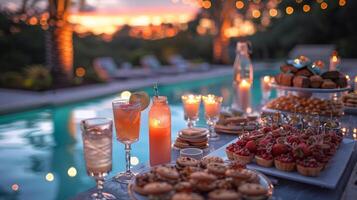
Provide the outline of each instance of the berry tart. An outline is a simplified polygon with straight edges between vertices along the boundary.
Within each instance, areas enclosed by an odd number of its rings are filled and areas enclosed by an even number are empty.
[[[258,150],[257,154],[255,156],[255,160],[258,165],[265,167],[272,167],[273,165],[274,160],[272,154],[266,150]]]
[[[282,154],[274,158],[274,163],[276,168],[283,171],[294,171],[296,166],[295,160],[292,154],[288,153],[286,154]]]
[[[322,166],[317,160],[311,157],[301,160],[297,161],[297,169],[298,173],[299,173],[305,176],[318,176],[323,167]]]

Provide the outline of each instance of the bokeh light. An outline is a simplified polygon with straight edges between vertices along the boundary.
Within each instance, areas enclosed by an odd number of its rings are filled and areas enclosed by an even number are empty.
[[[45,177],[45,178],[48,182],[52,182],[54,180],[54,176],[53,173],[47,173]]]
[[[272,8],[272,9],[269,10],[269,15],[272,17],[276,17],[278,13],[277,9]]]
[[[323,9],[323,10],[327,9],[328,5],[326,2],[322,2],[320,5],[321,9]]]
[[[85,68],[81,67],[77,67],[79,68],[76,68],[75,73],[77,77],[81,77],[85,76],[86,72]]]
[[[305,12],[309,12],[311,8],[309,5],[305,4],[303,7],[303,11]]]
[[[341,7],[346,5],[346,0],[339,0],[339,4]]]
[[[121,98],[124,99],[129,99],[131,95],[131,92],[129,91],[123,91],[120,95]]]
[[[17,184],[13,184],[11,187],[12,190],[14,191],[18,191],[19,189],[19,185]]]
[[[236,8],[238,9],[242,9],[244,6],[244,2],[239,0],[239,1],[236,2]]]
[[[255,9],[252,11],[252,16],[255,18],[259,18],[261,16],[261,12],[259,10]]]
[[[286,14],[290,15],[294,12],[294,8],[290,6],[286,7],[286,11],[285,9],[286,13]]]
[[[203,1],[202,3],[202,7],[206,9],[209,9],[211,6],[211,2],[209,1]]]
[[[67,172],[70,177],[75,177],[77,175],[77,171],[75,167],[70,167]]]

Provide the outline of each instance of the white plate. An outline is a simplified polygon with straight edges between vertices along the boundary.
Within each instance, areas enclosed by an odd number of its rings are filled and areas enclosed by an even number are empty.
[[[263,174],[257,171],[253,170],[254,172],[258,174],[259,179],[259,183],[267,189],[268,191],[267,199],[271,199],[273,195],[274,186],[273,185],[269,179]],[[133,190],[133,187],[135,183],[135,178],[133,178],[129,184],[128,187],[128,192],[130,199],[135,200],[147,200],[149,199],[145,196],[141,195],[137,193]],[[151,169],[147,168],[140,172],[140,174],[143,173],[150,171],[150,170]]]
[[[326,89],[318,88],[305,88],[293,87],[278,85],[274,83],[271,83],[270,86],[277,89],[291,91],[303,92],[318,93],[334,93],[348,91],[350,88],[350,86],[349,86],[345,88]]]
[[[341,177],[350,158],[353,151],[355,142],[351,139],[344,138],[339,148],[336,153],[330,161],[326,168],[322,171],[318,177],[309,177],[301,175],[297,172],[286,172],[278,170],[274,167],[268,168],[257,165],[253,163],[247,165],[247,168],[256,170],[266,174],[295,181],[332,189],[336,187]],[[229,142],[229,143],[220,148],[216,151],[209,154],[211,156],[217,156],[221,157],[225,159],[227,158],[225,151],[226,147],[233,142]]]

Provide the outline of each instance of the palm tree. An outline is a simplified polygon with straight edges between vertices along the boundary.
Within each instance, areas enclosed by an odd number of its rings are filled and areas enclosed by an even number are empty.
[[[73,75],[73,55],[72,28],[67,20],[68,14],[68,10],[70,6],[71,0],[49,0],[49,28],[46,34],[46,58],[47,64],[50,68],[54,83],[54,87],[60,87],[64,86],[69,85],[72,79]]]

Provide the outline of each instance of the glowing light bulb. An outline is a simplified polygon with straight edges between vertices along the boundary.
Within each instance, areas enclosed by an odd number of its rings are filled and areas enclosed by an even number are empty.
[[[47,173],[45,177],[45,178],[48,182],[52,182],[54,179],[54,175],[51,173]]]
[[[67,172],[70,177],[75,177],[77,175],[77,171],[75,167],[70,167]]]

